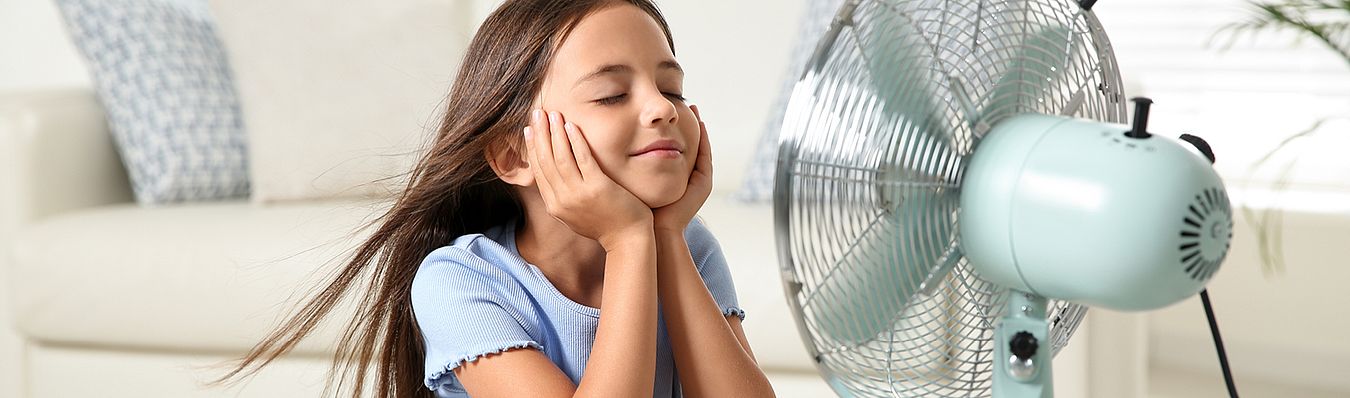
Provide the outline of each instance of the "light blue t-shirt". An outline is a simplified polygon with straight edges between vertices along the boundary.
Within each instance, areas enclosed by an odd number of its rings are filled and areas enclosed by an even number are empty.
[[[515,245],[515,226],[513,222],[478,234],[461,235],[451,245],[436,249],[423,260],[413,282],[411,296],[416,320],[423,336],[426,355],[424,383],[440,397],[468,397],[463,386],[452,371],[467,361],[472,361],[484,355],[516,348],[540,349],[576,384],[580,383],[596,334],[601,310],[574,302],[559,292],[536,266],[523,261]],[[724,256],[716,240],[701,221],[695,220],[685,229],[685,237],[697,268],[723,316],[736,315],[743,320],[746,314],[739,307],[730,273]],[[680,397],[679,383],[663,317],[658,313],[656,370],[653,397]]]

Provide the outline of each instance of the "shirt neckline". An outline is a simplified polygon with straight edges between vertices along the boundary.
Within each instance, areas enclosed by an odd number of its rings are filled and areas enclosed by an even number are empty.
[[[564,295],[542,272],[540,268],[524,259],[518,250],[516,243],[516,225],[519,220],[513,220],[507,223],[500,238],[505,244],[506,248],[524,264],[536,281],[546,286],[548,292],[575,312],[595,318],[599,318],[600,309],[584,305],[573,300]]]

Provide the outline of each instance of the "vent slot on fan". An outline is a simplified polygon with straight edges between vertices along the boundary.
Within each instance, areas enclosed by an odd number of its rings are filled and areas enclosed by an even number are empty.
[[[1188,205],[1187,212],[1183,219],[1180,235],[1180,263],[1183,270],[1190,278],[1199,281],[1207,280],[1216,272],[1227,254],[1231,240],[1233,226],[1230,203],[1223,189],[1211,187],[1196,195],[1192,203]]]

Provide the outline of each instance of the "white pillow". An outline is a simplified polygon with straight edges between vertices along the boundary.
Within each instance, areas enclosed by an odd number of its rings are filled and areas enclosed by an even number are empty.
[[[409,172],[424,142],[429,142],[439,122],[441,102],[447,95],[473,29],[467,2],[452,0],[352,0],[336,2],[321,0],[211,0],[209,4],[233,68],[248,137],[253,203],[338,197],[386,196],[402,188],[406,178],[384,179]]]

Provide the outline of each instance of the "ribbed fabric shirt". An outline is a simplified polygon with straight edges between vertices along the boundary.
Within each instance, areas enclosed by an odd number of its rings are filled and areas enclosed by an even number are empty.
[[[568,299],[550,282],[536,265],[528,263],[520,256],[515,243],[515,221],[481,233],[461,236],[450,245],[433,250],[422,262],[413,282],[411,297],[416,320],[424,339],[425,354],[425,385],[440,397],[467,397],[464,387],[451,370],[486,355],[513,349],[536,349],[541,351],[576,384],[580,383],[595,338],[601,311]],[[739,306],[726,260],[715,238],[700,220],[694,220],[686,229],[684,234],[697,269],[723,316],[737,315],[742,321],[746,315]],[[682,397],[663,315],[658,313],[656,368],[653,397]]]

